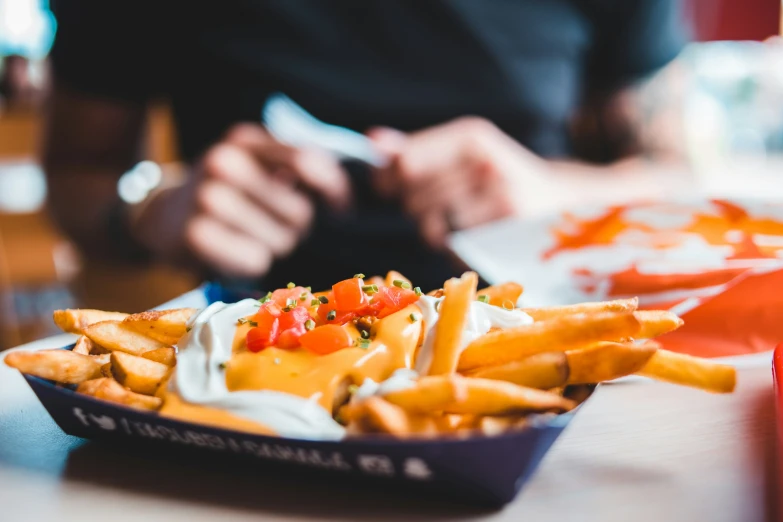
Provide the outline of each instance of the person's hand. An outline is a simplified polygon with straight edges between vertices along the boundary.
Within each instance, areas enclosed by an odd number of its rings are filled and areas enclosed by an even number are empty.
[[[544,174],[546,163],[524,148],[488,121],[477,118],[463,118],[408,135],[386,128],[374,129],[367,134],[381,150],[391,158],[389,166],[376,172],[376,187],[384,195],[400,198],[406,212],[415,219],[425,240],[434,247],[442,247],[449,232],[479,225],[499,219],[520,215],[533,205],[533,199],[545,196],[549,189]]]
[[[313,197],[319,197],[336,209],[343,209],[350,201],[350,185],[346,174],[333,157],[317,151],[296,149],[276,142],[260,125],[240,124],[231,129],[222,141],[211,147],[194,168],[191,178],[183,185],[162,191],[141,208],[133,225],[134,235],[151,250],[163,256],[174,257],[187,253],[222,274],[239,277],[256,277],[265,274],[275,260],[287,256],[306,235],[314,216]]]

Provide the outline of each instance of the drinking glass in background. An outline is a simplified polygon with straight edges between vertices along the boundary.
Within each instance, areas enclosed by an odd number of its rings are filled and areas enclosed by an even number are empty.
[[[681,54],[688,73],[688,86],[684,113],[686,145],[697,179],[721,195],[763,197],[783,197],[783,122],[783,38],[775,37],[763,42],[716,42],[692,44]]]

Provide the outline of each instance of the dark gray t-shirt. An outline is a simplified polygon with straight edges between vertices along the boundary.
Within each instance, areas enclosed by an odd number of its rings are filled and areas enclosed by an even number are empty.
[[[182,156],[189,161],[197,157],[235,122],[258,122],[261,108],[269,93],[283,91],[320,119],[362,131],[379,124],[412,131],[466,115],[485,116],[532,151],[548,157],[570,155],[568,121],[589,91],[617,89],[660,68],[678,54],[684,42],[677,0],[226,0],[219,2],[138,1],[121,3],[98,0],[52,0],[59,28],[51,56],[58,79],[85,93],[135,102],[162,95],[173,103]],[[263,286],[277,286],[291,279],[318,287],[357,272],[380,273],[392,268],[402,271],[423,287],[436,287],[455,270],[444,256],[430,251],[419,241],[413,225],[403,217],[396,202],[381,201],[371,193],[364,172],[352,172],[360,202],[351,216],[339,218],[322,211],[310,239],[290,259],[279,261]]]

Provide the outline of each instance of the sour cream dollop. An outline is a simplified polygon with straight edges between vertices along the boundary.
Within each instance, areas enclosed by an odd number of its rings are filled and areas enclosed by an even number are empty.
[[[222,410],[240,417],[252,420],[268,427],[283,437],[325,440],[336,440],[344,437],[345,429],[331,417],[331,413],[313,401],[287,393],[269,390],[247,391],[228,391],[224,368],[232,356],[232,345],[239,319],[254,314],[258,309],[258,300],[247,299],[233,304],[213,303],[191,319],[189,325],[190,331],[180,340],[177,367],[169,385],[168,392],[177,394],[185,402]]]

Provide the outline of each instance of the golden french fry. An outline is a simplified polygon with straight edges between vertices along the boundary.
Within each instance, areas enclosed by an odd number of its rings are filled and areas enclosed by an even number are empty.
[[[77,340],[72,351],[83,355],[88,355],[92,352],[93,345],[92,341],[88,338],[82,334]]]
[[[664,350],[658,350],[637,374],[654,379],[676,384],[698,388],[707,391],[717,393],[730,393],[734,391],[736,384],[736,371],[734,367],[713,362],[705,359]]]
[[[464,399],[454,402],[445,408],[446,413],[453,413],[483,415],[503,415],[545,411],[568,411],[577,406],[575,402],[561,396],[544,391],[520,386],[504,381],[474,378],[464,378],[466,391]]]
[[[53,314],[53,318],[56,325],[62,330],[69,333],[83,334],[86,327],[95,323],[111,320],[120,321],[126,318],[128,314],[116,312],[111,312],[89,309],[66,309],[64,310],[55,310]]]
[[[639,323],[632,313],[602,312],[604,313],[567,315],[518,327],[490,332],[470,343],[462,353],[459,362],[458,369],[463,372],[486,366],[502,364],[547,351],[566,351],[586,346],[603,340],[614,341],[629,337],[634,337],[639,330]]]
[[[526,426],[528,422],[526,417],[508,416],[496,417],[498,416],[484,416],[478,418],[478,422],[474,428],[480,430],[484,435],[491,436],[498,435],[511,430],[520,429]]]
[[[112,378],[105,377],[83,382],[77,388],[77,392],[92,396],[101,399],[139,409],[154,410],[158,410],[162,404],[162,400],[159,398],[135,393],[125,388]]]
[[[439,308],[439,318],[434,327],[434,338],[432,350],[432,361],[427,374],[432,375],[455,373],[460,356],[463,331],[468,320],[471,303],[475,300],[478,278],[476,272],[466,272],[460,279],[452,278],[444,284],[444,296]]]
[[[97,362],[102,366],[111,362],[110,361],[111,351],[106,353],[94,355],[90,355],[91,359],[92,359]]]
[[[84,334],[88,337],[95,343],[111,351],[119,351],[137,355],[166,346],[166,345],[156,340],[150,338],[136,331],[124,323],[117,321],[103,321],[91,325],[85,328]]]
[[[385,286],[389,287],[393,286],[393,282],[396,280],[411,284],[411,281],[407,277],[396,271],[392,270],[387,273],[384,282]]]
[[[485,296],[489,297],[489,304],[502,307],[507,303],[511,303],[512,308],[516,306],[516,304],[523,292],[523,287],[517,283],[509,282],[498,285],[493,285],[478,291],[476,296]]]
[[[140,357],[164,364],[167,366],[172,367],[176,365],[176,350],[172,347],[163,347],[143,353]]]
[[[113,377],[112,372],[112,365],[110,361],[109,363],[103,364],[101,367],[101,375],[104,377],[108,377],[112,378]]]
[[[567,362],[569,369],[568,384],[582,384],[597,383],[611,380],[635,373],[643,367],[658,349],[657,343],[649,343],[639,346],[627,343],[602,342],[583,349],[566,352]]]
[[[115,379],[124,386],[137,393],[148,395],[154,395],[160,384],[168,375],[170,371],[170,367],[158,362],[122,352],[114,352],[111,356],[111,371]]]
[[[438,435],[441,424],[445,425],[445,419],[439,419],[430,415],[415,414],[388,402],[379,397],[370,397],[360,402],[344,406],[340,411],[340,417],[348,423],[348,433],[383,433],[401,437],[415,435],[424,437]]]
[[[186,332],[186,326],[188,321],[197,310],[193,308],[181,308],[183,309],[161,310],[154,310],[128,316],[122,322],[135,330],[145,335],[162,343],[170,345],[176,344],[179,340]]]
[[[570,315],[581,314],[592,314],[604,312],[632,312],[636,310],[638,306],[638,298],[634,297],[635,298],[610,301],[598,302],[592,302],[570,305],[535,308],[525,308],[521,309],[536,321],[540,321],[552,319]]]
[[[473,377],[506,381],[522,386],[545,390],[565,385],[569,375],[569,366],[564,352],[544,352],[519,360],[499,365],[479,368],[468,373],[467,376]]]
[[[404,389],[385,394],[383,399],[412,413],[429,413],[441,411],[449,404],[464,398],[465,393],[464,380],[455,375],[443,375],[423,377],[417,381],[414,387]]]
[[[634,314],[641,324],[640,332],[635,336],[640,339],[650,339],[677,329],[684,324],[684,321],[675,314],[669,311],[651,310],[635,311]]]
[[[45,351],[19,352],[11,352],[5,358],[5,363],[9,366],[15,368],[24,373],[66,384],[77,384],[84,381],[100,377],[101,364],[90,356],[77,353],[67,350],[43,350]]]
[[[426,293],[427,296],[439,298],[444,296],[444,292],[443,288],[439,289],[432,290]]]

